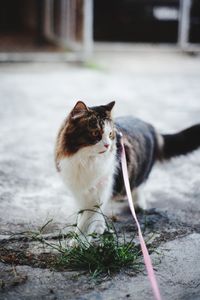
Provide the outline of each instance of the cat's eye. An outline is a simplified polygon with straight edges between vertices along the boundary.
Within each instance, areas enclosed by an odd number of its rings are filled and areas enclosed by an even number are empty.
[[[114,140],[116,136],[115,130],[112,130],[109,134],[109,138],[112,140]]]
[[[92,130],[91,134],[93,138],[93,141],[96,142],[100,141],[102,137],[101,133],[97,130],[93,131]]]
[[[97,131],[93,131],[92,134],[93,137],[97,137],[99,134],[99,132]]]

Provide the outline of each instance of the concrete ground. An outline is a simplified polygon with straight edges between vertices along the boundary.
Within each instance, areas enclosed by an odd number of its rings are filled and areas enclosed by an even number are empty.
[[[23,255],[37,252],[39,245],[24,241],[22,232],[39,228],[49,219],[54,219],[47,231],[50,235],[61,229],[71,220],[74,210],[73,200],[63,186],[54,166],[54,147],[56,134],[63,119],[78,99],[90,105],[102,104],[116,99],[115,115],[135,115],[153,124],[162,132],[172,132],[200,122],[200,57],[187,55],[165,49],[135,50],[131,48],[124,49],[97,48],[92,59],[85,66],[65,64],[0,64],[0,73],[0,189],[0,299],[10,299],[131,299],[142,300],[153,299],[146,274],[140,273],[136,276],[131,276],[124,271],[97,284],[89,280],[87,275],[66,271],[60,272],[45,268],[36,263],[32,264],[23,259]],[[153,243],[159,254],[154,253],[152,257],[156,267],[156,273],[163,299],[178,300],[200,299],[200,262],[199,258],[200,240],[200,225],[199,221],[200,211],[200,149],[192,153],[155,166],[148,181],[143,188],[147,196],[149,208],[146,213],[139,213],[139,218],[146,236],[154,232]],[[117,216],[117,223],[131,234],[136,233],[125,202],[120,204],[112,203],[109,211]],[[17,254],[21,255],[22,259],[15,259]],[[5,252],[9,254],[9,259],[5,259]]]

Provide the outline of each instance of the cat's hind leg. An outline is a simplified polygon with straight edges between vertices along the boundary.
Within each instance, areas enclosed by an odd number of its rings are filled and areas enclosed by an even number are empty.
[[[148,198],[149,198],[147,193],[142,184],[138,189],[137,187],[137,208],[144,210],[147,210],[148,208]]]
[[[138,189],[136,188],[132,190],[131,193],[133,204],[136,211],[139,207],[139,196]],[[120,193],[119,195],[115,195],[112,199],[114,201],[128,201],[127,196],[126,194],[121,195]]]
[[[147,199],[146,195],[142,186],[141,187],[133,189],[132,192],[132,197],[135,210],[140,210],[138,209],[146,210],[147,208]]]

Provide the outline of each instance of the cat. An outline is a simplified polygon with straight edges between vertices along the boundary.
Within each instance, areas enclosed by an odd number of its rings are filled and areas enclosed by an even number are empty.
[[[196,149],[200,146],[200,124],[195,125],[180,132],[173,134],[161,134],[151,125],[141,120],[131,116],[121,117],[114,119],[112,117],[112,110],[115,104],[114,101],[104,105],[92,107],[88,107],[84,102],[78,101],[64,122],[58,134],[56,143],[55,158],[56,166],[57,170],[61,175],[67,187],[71,192],[79,207],[81,212],[78,218],[76,233],[83,237],[95,232],[101,234],[105,231],[105,222],[103,214],[110,198],[125,197],[125,191],[121,167],[121,135],[123,135],[123,141],[127,160],[129,179],[134,201],[136,200],[136,191],[141,184],[146,181],[154,164],[157,160],[161,161],[179,155],[185,154]]]

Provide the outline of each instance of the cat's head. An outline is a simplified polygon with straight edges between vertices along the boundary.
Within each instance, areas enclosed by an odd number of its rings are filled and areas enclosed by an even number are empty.
[[[111,151],[114,143],[115,135],[114,124],[112,119],[111,112],[115,103],[114,101],[106,105],[97,106],[93,107],[88,107],[83,101],[78,101],[75,106],[72,110],[68,117],[65,130],[64,140],[64,145],[68,155],[71,155],[82,149],[86,149],[86,151],[89,151],[90,155],[99,155]]]

